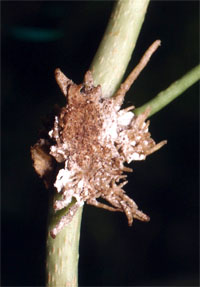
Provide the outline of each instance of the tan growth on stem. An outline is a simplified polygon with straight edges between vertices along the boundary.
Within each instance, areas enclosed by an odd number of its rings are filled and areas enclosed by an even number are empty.
[[[149,121],[145,122],[151,110],[147,109],[143,114],[136,116],[130,110],[134,110],[133,106],[121,110],[125,95],[136,78],[147,63],[150,57],[160,44],[160,41],[155,41],[146,52],[139,63],[113,97],[109,99],[103,99],[100,85],[94,86],[92,75],[90,71],[86,72],[84,79],[83,84],[77,85],[70,80],[57,68],[55,74],[56,80],[63,93],[66,97],[67,102],[66,106],[58,110],[52,127],[48,132],[48,136],[39,140],[31,149],[34,166],[38,174],[45,179],[47,187],[49,184],[49,179],[54,169],[53,160],[60,164],[60,169],[56,169],[56,178],[54,185],[58,193],[61,193],[61,199],[54,201],[54,207],[55,211],[62,209],[70,204],[74,197],[76,200],[75,204],[70,207],[68,211],[61,219],[51,232],[52,237],[55,237],[62,228],[70,222],[79,207],[86,203],[112,211],[118,211],[125,212],[128,220],[128,224],[132,226],[133,218],[148,222],[149,217],[139,210],[135,202],[125,194],[123,187],[127,182],[125,172],[130,172],[133,170],[123,164],[136,160],[143,160],[150,154],[162,147],[166,142],[165,140],[156,145],[148,131]],[[101,197],[106,200],[110,205],[100,203],[97,199]]]

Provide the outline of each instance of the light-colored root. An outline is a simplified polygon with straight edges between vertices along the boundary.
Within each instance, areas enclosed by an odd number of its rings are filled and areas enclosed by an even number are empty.
[[[148,106],[145,111],[137,116],[136,120],[134,124],[135,125],[139,128],[137,129],[142,129],[142,126],[145,121],[149,115],[151,110],[150,106],[149,108]]]
[[[125,95],[132,85],[142,71],[150,60],[150,58],[157,49],[160,46],[161,42],[160,40],[156,40],[146,51],[138,64],[129,75],[125,81],[123,82],[118,90],[115,94],[114,97],[116,105],[122,105]]]
[[[134,213],[133,212],[133,217],[141,221],[145,221],[146,222],[150,221],[150,217],[146,215],[146,214],[139,210],[135,210],[137,211]]]
[[[87,204],[89,204],[99,208],[102,208],[107,210],[116,212],[117,211],[121,211],[120,209],[109,206],[105,204],[99,202],[95,199],[89,199],[88,201],[87,199]]]
[[[86,88],[87,89],[91,89],[94,85],[94,83],[91,71],[88,70],[85,74],[84,79],[84,84]]]
[[[68,78],[63,74],[59,68],[58,67],[55,71],[55,77],[56,81],[60,88],[62,92],[66,97],[67,95],[67,87],[71,84],[73,84],[73,81]]]
[[[148,155],[153,153],[158,150],[163,146],[166,144],[167,144],[167,140],[164,140],[154,146],[149,150],[148,151]]]

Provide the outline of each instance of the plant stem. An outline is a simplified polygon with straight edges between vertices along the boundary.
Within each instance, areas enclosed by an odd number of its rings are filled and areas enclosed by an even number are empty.
[[[120,0],[116,2],[116,3],[106,30],[102,40],[92,63],[91,68],[94,79],[96,85],[101,84],[102,91],[103,97],[107,98],[112,96],[118,87],[121,82],[123,76],[125,72],[133,51],[135,47],[137,40],[146,12],[149,0]]]
[[[162,91],[159,93],[151,100],[140,107],[134,110],[134,114],[136,114],[137,115],[145,111],[147,107],[151,107],[151,111],[149,117],[156,113],[166,106],[167,105],[177,97],[179,96],[187,89],[200,79],[200,65],[198,65],[178,80],[171,84],[166,90]]]
[[[149,0],[120,0],[115,3],[108,27],[92,64],[92,71],[95,83],[96,84],[101,84],[104,97],[111,97],[117,88],[125,71],[136,43],[145,15]],[[46,267],[47,281],[46,285],[50,287],[73,287],[78,286],[78,254],[82,208],[80,208],[74,217],[71,223],[67,226],[57,235],[55,239],[52,239],[49,233],[58,218],[50,207],[47,241],[47,260]]]
[[[47,270],[47,286],[57,286],[76,287],[78,284],[77,279],[78,281],[78,254],[80,231],[81,218],[82,212],[82,208],[79,208],[72,222],[68,224],[67,228],[59,233],[54,240],[49,234],[52,229],[58,221],[58,217],[63,215],[62,212],[58,215],[54,213],[52,206],[53,206],[53,200],[50,200],[50,215],[49,217],[50,221],[48,226],[47,249],[47,262],[46,266]],[[67,210],[64,211],[67,212]]]

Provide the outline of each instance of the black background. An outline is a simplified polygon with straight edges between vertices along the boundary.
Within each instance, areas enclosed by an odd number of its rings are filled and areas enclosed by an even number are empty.
[[[2,233],[2,286],[44,286],[45,238],[48,192],[34,171],[30,157],[30,148],[37,140],[37,133],[41,125],[41,118],[50,111],[55,103],[64,105],[64,98],[61,94],[54,79],[54,68],[59,67],[75,82],[80,83],[85,72],[89,67],[104,31],[114,2],[107,1],[55,2],[10,2],[2,2],[2,78],[2,215],[1,225]],[[135,162],[130,165],[134,170],[125,189],[143,211],[152,217],[149,223],[134,221],[132,228],[128,227],[125,215],[106,211],[85,205],[83,216],[80,246],[79,281],[80,286],[164,286],[198,286],[198,260],[199,256],[198,239],[198,208],[199,204],[198,191],[198,84],[195,84],[176,100],[151,118],[150,132],[157,142],[166,138],[169,144],[142,162]],[[144,103],[196,65],[199,59],[199,3],[194,1],[152,1],[149,6],[146,18],[132,59],[127,70],[127,74],[133,68],[149,45],[157,38],[163,41],[161,46],[127,95],[127,102],[138,106]],[[39,32],[33,35],[32,28],[47,31],[46,36],[39,37]],[[22,34],[24,27],[28,29],[28,33]],[[56,30],[55,36],[51,29]]]

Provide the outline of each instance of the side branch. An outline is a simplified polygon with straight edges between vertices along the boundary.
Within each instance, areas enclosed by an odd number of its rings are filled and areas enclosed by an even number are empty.
[[[197,66],[191,70],[181,78],[170,85],[166,90],[162,91],[156,96],[151,100],[142,106],[134,110],[134,114],[138,115],[142,113],[146,110],[147,107],[150,107],[150,113],[149,117],[156,113],[166,106],[167,105],[177,97],[181,95],[186,90],[195,83],[200,80],[200,65]]]

